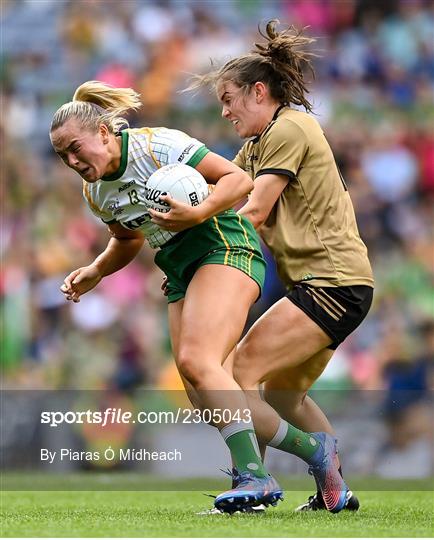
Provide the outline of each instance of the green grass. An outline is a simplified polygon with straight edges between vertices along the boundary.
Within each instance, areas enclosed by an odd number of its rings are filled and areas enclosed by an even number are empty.
[[[287,492],[283,503],[261,515],[207,516],[196,516],[195,513],[207,507],[212,501],[196,491],[38,491],[3,491],[1,497],[1,537],[220,537],[433,537],[433,496],[431,491],[364,491],[358,493],[362,506],[358,513],[342,512],[337,515],[323,512],[296,514],[292,509],[307,497],[309,492]]]
[[[2,491],[180,491],[219,492],[228,488],[228,477],[223,474],[212,478],[190,477],[183,479],[176,478],[172,480],[166,477],[163,479],[155,474],[109,471],[103,470],[96,472],[51,473],[27,471],[0,473],[0,487]],[[386,479],[375,477],[358,477],[346,475],[346,479],[353,491],[434,491],[434,478],[418,479]],[[284,477],[279,476],[279,484],[286,491],[309,491],[313,485],[313,480],[309,475]]]

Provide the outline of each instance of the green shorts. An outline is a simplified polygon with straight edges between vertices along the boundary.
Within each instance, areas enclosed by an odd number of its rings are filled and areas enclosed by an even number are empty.
[[[264,283],[266,263],[263,257],[258,237],[252,225],[248,219],[237,214],[231,209],[212,218],[201,224],[178,234],[161,247],[155,257],[155,263],[166,275],[168,279],[168,303],[176,302],[184,297],[190,282],[198,268],[207,264],[219,264],[234,267],[245,273],[257,283],[261,292]]]

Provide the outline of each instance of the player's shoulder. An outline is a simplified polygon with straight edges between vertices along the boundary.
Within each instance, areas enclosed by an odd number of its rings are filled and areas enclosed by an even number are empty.
[[[156,138],[184,138],[188,135],[180,130],[166,127],[162,126],[152,127],[128,128],[130,135],[134,138],[145,138],[149,140],[153,140]]]
[[[101,198],[105,195],[101,191],[104,185],[101,179],[97,182],[89,183],[83,180],[82,187],[82,193],[84,198],[92,212],[101,218],[109,218],[110,216],[105,213],[102,209],[101,204]]]
[[[318,124],[318,123],[314,116],[310,113],[303,111],[286,107],[279,115],[277,119],[276,124],[280,122],[290,122],[301,126],[305,125],[309,125]]]
[[[243,144],[239,151],[240,154],[244,154],[248,155],[250,153],[257,143],[258,136],[253,138],[247,139]]]
[[[312,115],[302,111],[287,108],[281,112],[276,120],[271,127],[267,134],[267,138],[274,139],[282,137],[286,139],[293,137],[309,139],[310,134],[318,130],[322,130],[318,122]]]
[[[110,182],[105,182],[101,179],[97,181],[89,183],[83,180],[82,185],[82,192],[84,197],[88,202],[97,200],[101,196],[105,193],[107,193],[109,188],[113,187]]]
[[[129,135],[132,139],[144,139],[148,140],[154,135],[159,132],[159,130],[163,129],[165,128],[157,127],[138,127],[136,128],[127,128],[126,132],[127,131]]]
[[[94,194],[96,191],[95,187],[96,188],[95,184],[99,183],[97,182],[91,183],[87,182],[84,180],[82,180],[82,190],[83,196],[87,199],[89,199],[93,193]]]

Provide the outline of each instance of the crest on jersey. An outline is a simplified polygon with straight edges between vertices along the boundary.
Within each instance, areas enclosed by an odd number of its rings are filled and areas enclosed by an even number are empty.
[[[108,208],[111,212],[115,213],[114,212],[119,209],[120,203],[119,199],[117,197],[114,201],[109,204]]]

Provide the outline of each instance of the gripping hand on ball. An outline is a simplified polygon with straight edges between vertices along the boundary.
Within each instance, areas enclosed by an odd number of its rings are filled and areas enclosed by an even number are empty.
[[[159,198],[170,206],[170,210],[166,212],[161,212],[150,208],[148,211],[151,216],[151,221],[163,229],[172,232],[179,232],[199,224],[203,221],[200,205],[196,206],[192,206],[176,200],[167,195],[163,195]]]

